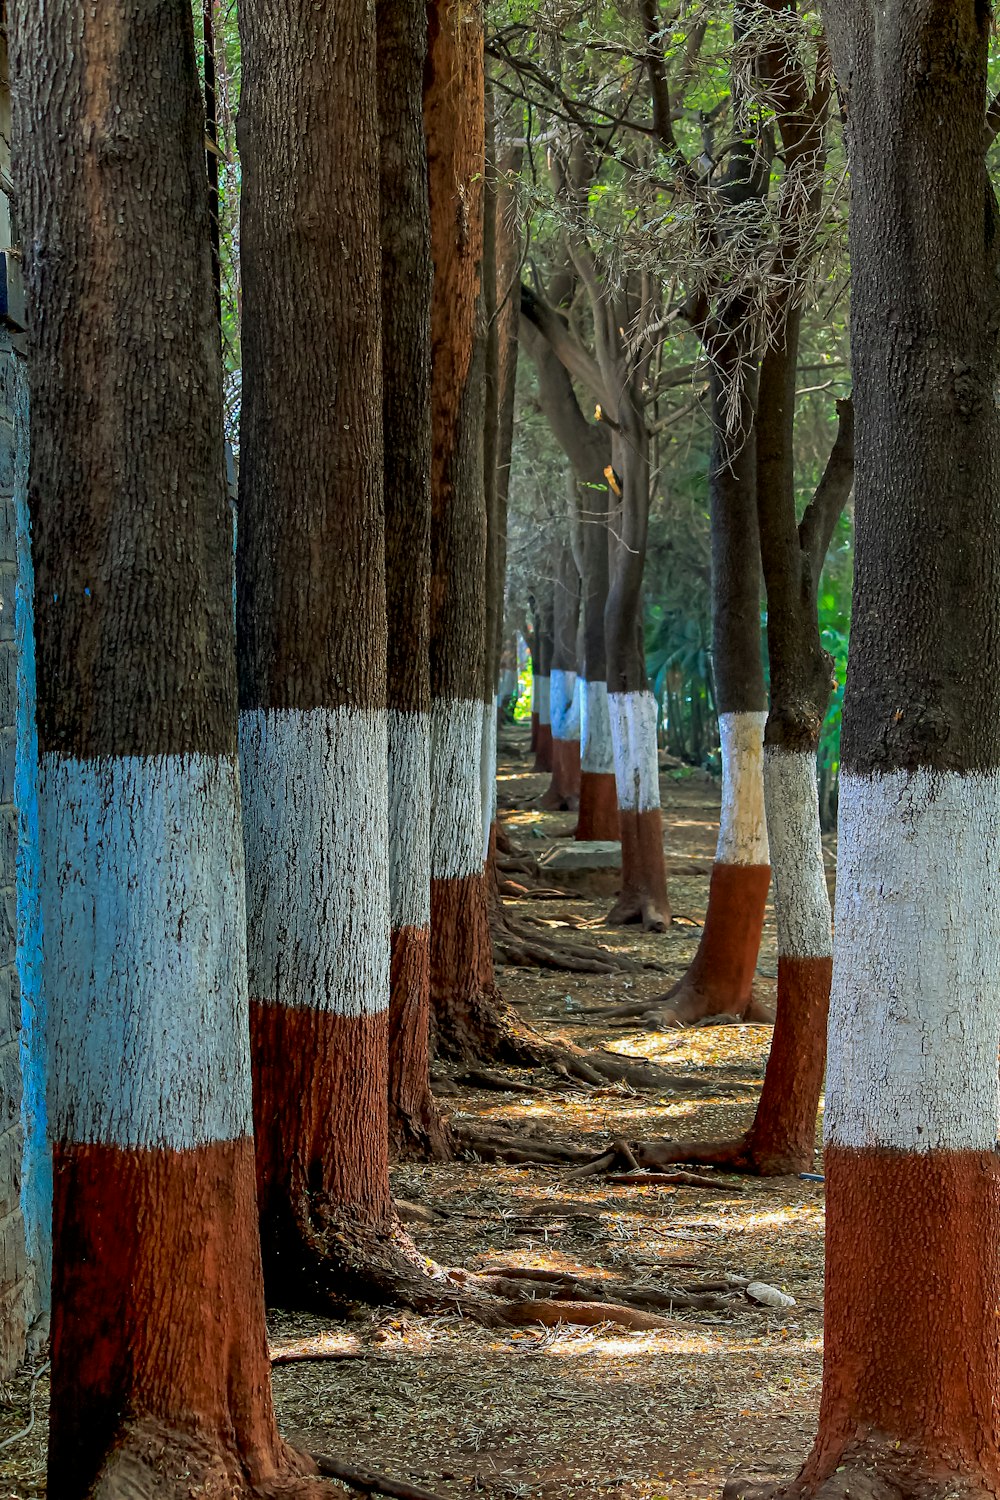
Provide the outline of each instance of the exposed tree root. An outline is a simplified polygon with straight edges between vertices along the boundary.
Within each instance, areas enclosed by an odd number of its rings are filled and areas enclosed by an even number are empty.
[[[655,1171],[674,1164],[711,1165],[731,1172],[755,1175],[775,1175],[756,1159],[749,1131],[746,1135],[734,1139],[695,1143],[665,1141],[636,1144],[633,1149],[638,1164],[644,1169]]]
[[[272,1367],[293,1363],[338,1361],[364,1358],[364,1352],[356,1339],[330,1333],[325,1333],[298,1339],[284,1340],[269,1347],[269,1356]]]
[[[340,1481],[363,1493],[387,1496],[394,1500],[442,1500],[435,1493],[414,1485],[366,1470],[360,1469],[324,1455],[313,1455],[318,1471],[322,1476]]]
[[[646,932],[663,933],[669,928],[671,917],[669,907],[664,910],[651,894],[625,891],[619,897],[606,918],[607,925],[614,926],[641,925]]]
[[[599,945],[557,940],[551,936],[552,926],[543,919],[531,915],[514,916],[498,900],[491,908],[491,929],[495,960],[519,967],[556,969],[572,972],[610,974],[618,972],[638,973],[647,968],[657,967]]]
[[[610,1007],[595,1010],[590,1013],[596,1020],[616,1022],[639,1022],[648,1029],[666,1030],[684,1027],[698,1028],[717,1025],[774,1024],[774,1012],[754,996],[741,1014],[712,1009],[715,1000],[701,992],[695,993],[689,985],[684,994],[679,996],[676,988],[661,996],[638,998]]]
[[[705,1188],[728,1193],[739,1193],[744,1190],[737,1185],[724,1182],[705,1175],[687,1171],[670,1171],[656,1172],[630,1171],[623,1173],[608,1173],[609,1181],[625,1185],[643,1186],[648,1185],[678,1185]]]
[[[90,1500],[195,1500],[237,1500],[329,1500],[330,1491],[312,1460],[278,1441],[278,1452],[241,1455],[221,1441],[162,1425],[147,1418],[130,1422],[121,1440],[88,1493]]]

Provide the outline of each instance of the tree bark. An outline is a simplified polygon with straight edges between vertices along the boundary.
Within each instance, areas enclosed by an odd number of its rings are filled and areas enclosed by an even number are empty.
[[[244,804],[257,1175],[265,1275],[271,1297],[285,1305],[326,1305],[331,1297],[367,1293],[369,1270],[406,1250],[388,1181],[389,852],[379,234],[379,158],[374,10],[360,2],[328,9],[251,0],[241,9],[244,324],[237,602],[241,769]],[[325,392],[322,420],[312,420],[320,390]]]
[[[576,837],[583,840],[617,840],[620,834],[608,698],[604,619],[609,586],[608,487],[606,473],[611,463],[610,431],[605,424],[588,422],[581,411],[569,374],[532,319],[538,303],[528,287],[522,287],[522,339],[535,367],[540,405],[556,439],[570,461],[580,492],[583,565],[582,595],[584,652],[580,707],[581,717],[581,762],[579,814]]]
[[[431,992],[436,1044],[446,1055],[466,1059],[496,1055],[508,1028],[505,1007],[495,987],[487,896],[482,775],[487,653],[485,599],[487,520],[484,487],[484,371],[485,341],[483,265],[485,147],[483,17],[480,5],[458,7],[453,0],[434,0],[428,11],[429,51],[424,94],[424,122],[428,152],[434,284],[432,306],[432,566],[430,620],[431,712]]]
[[[655,701],[648,689],[642,645],[641,593],[648,526],[649,494],[649,440],[641,408],[633,398],[634,376],[622,396],[619,428],[612,445],[612,465],[621,494],[609,527],[610,583],[605,612],[607,677],[622,851],[622,890],[607,920],[615,926],[638,922],[647,930],[662,931],[671,923],[671,909],[667,892],[659,788]]]
[[[535,748],[534,771],[551,773],[553,766],[551,716],[551,667],[554,639],[553,600],[553,582],[547,575],[539,583],[536,636],[536,649],[533,659],[534,672],[533,679],[532,714]]]
[[[550,675],[550,718],[552,730],[552,780],[543,799],[546,808],[575,810],[579,803],[580,779],[580,716],[577,663],[577,645],[580,605],[580,574],[570,545],[566,541],[559,549],[554,589],[553,634],[553,651]],[[575,480],[571,480],[571,488],[575,493]],[[576,504],[574,492],[570,503]]]
[[[760,572],[756,498],[755,369],[748,351],[747,307],[733,301],[720,313],[718,325],[705,339],[711,362],[711,397],[714,428],[710,474],[712,545],[713,667],[723,758],[723,781],[719,839],[711,878],[708,909],[699,946],[690,969],[665,997],[675,1018],[686,1024],[717,1014],[747,1017],[753,1004],[752,988],[770,879],[763,778],[763,735],[767,704],[760,650]]]
[[[823,1389],[817,1443],[792,1488],[803,1495],[996,1495],[1000,1489],[1000,1359],[994,1310],[1000,1297],[1000,1165],[997,1158],[998,922],[996,887],[1000,777],[1000,644],[992,620],[1000,581],[1000,434],[994,394],[998,374],[995,209],[983,162],[989,12],[973,0],[897,0],[873,18],[867,5],[828,0],[823,11],[847,112],[852,180],[852,354],[856,413],[856,565],[850,658],[844,710],[835,955],[826,1100],[827,1282]]]
[[[126,1],[113,8],[16,6],[12,13],[13,64],[18,84],[15,158],[34,323],[29,349],[32,420],[30,498],[34,543],[45,975],[50,1024],[49,1118],[54,1146],[54,1220],[48,1494],[74,1497],[292,1495],[312,1466],[279,1440],[271,1404],[254,1192],[243,869],[239,816],[230,516],[224,481],[220,352],[212,283],[202,104],[197,83],[191,5],[173,0],[154,8]]]
[[[429,1077],[430,971],[430,717],[429,594],[431,558],[431,510],[430,319],[432,272],[426,150],[422,110],[423,77],[427,40],[426,6],[422,0],[380,0],[376,10],[380,149],[383,430],[393,434],[383,449],[388,653],[389,855],[392,959],[389,1018],[389,1135],[394,1154],[446,1158],[450,1151],[447,1130],[431,1093]]]

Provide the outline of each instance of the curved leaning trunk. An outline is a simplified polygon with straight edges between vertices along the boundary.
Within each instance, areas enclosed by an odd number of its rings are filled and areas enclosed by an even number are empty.
[[[224,484],[220,350],[213,300],[204,144],[190,5],[161,5],[151,27],[147,7],[124,2],[96,19],[90,7],[22,8],[12,18],[13,62],[20,82],[15,159],[30,291],[31,486],[38,676],[39,808],[54,1188],[48,1494],[74,1500],[97,1493],[155,1497],[271,1495],[308,1468],[277,1435],[270,1395],[260,1254],[256,1231],[247,1000],[245,904],[237,763],[230,512]],[[56,247],[67,257],[58,279],[43,271]]]

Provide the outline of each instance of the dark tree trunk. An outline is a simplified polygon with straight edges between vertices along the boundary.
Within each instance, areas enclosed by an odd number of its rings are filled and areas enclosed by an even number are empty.
[[[425,0],[378,0],[377,43],[381,175],[382,375],[383,428],[393,436],[384,446],[385,529],[388,648],[389,837],[392,958],[389,1022],[389,1144],[397,1155],[445,1157],[449,1150],[447,1132],[432,1096],[429,1082],[430,958],[430,734],[429,589],[431,558],[431,514],[430,317],[432,273],[427,167],[422,102],[427,22]]]
[[[114,8],[16,6],[12,16],[13,64],[18,83],[16,169],[34,327],[29,353],[32,414],[30,498],[34,545],[41,831],[54,1188],[49,1495],[119,1497],[274,1495],[311,1467],[280,1442],[272,1412],[255,1207],[232,600],[231,523],[224,481],[220,352],[212,280],[202,104],[197,83],[191,4],[176,0],[150,7],[125,1]]]
[[[554,640],[554,585],[546,557],[545,573],[538,586],[536,649],[533,660],[535,671],[533,678],[533,719],[537,716],[534,771],[551,773],[553,766],[551,720],[551,668]]]
[[[610,523],[610,584],[605,613],[605,633],[610,716],[614,741],[622,859],[622,891],[607,920],[614,925],[640,922],[647,930],[664,931],[672,918],[667,892],[659,789],[655,701],[648,689],[642,645],[642,583],[648,526],[649,494],[649,440],[642,412],[635,405],[630,388],[622,395],[620,427],[612,447],[612,463],[621,496]]]
[[[431,993],[437,1046],[448,1055],[465,1058],[495,1054],[505,1032],[504,1008],[495,988],[486,883],[481,771],[487,650],[485,598],[487,522],[484,488],[484,394],[483,189],[485,162],[483,19],[479,5],[459,9],[449,0],[438,0],[429,7],[429,57],[425,76],[424,119],[428,150],[434,285],[432,307],[432,566],[430,623],[432,727],[431,892]]]
[[[559,550],[554,587],[553,630],[553,650],[550,674],[550,720],[552,728],[552,779],[542,804],[551,809],[576,809],[579,802],[580,772],[580,724],[577,650],[580,610],[580,576],[572,548],[565,542]]]
[[[1000,1164],[997,1157],[998,946],[996,884],[1000,771],[1000,643],[993,619],[1000,582],[1000,434],[994,396],[998,373],[995,208],[983,161],[990,15],[976,0],[897,0],[873,17],[866,6],[827,0],[824,12],[848,120],[851,173],[852,352],[857,430],[855,585],[842,749],[835,963],[826,1097],[827,1281],[823,1392],[817,1441],[793,1489],[808,1495],[995,1495],[1000,1489],[999,1356],[995,1311],[1000,1295]]]
[[[388,1182],[389,848],[381,387],[379,152],[374,11],[362,2],[325,8],[248,0],[241,10],[244,328],[237,598],[241,758],[247,874],[256,1157],[265,1275],[272,1298],[287,1305],[322,1304],[332,1296],[369,1291],[368,1271],[393,1260],[403,1241]],[[298,117],[309,129],[288,130]]]
[[[713,666],[723,757],[723,786],[719,841],[711,878],[708,909],[699,948],[686,974],[666,998],[676,1018],[687,1024],[717,1013],[745,1017],[753,1004],[752,989],[770,879],[763,785],[763,735],[767,704],[761,657],[760,620],[761,583],[756,501],[755,371],[748,353],[747,307],[734,301],[721,312],[718,327],[705,337],[711,364],[713,439],[710,478],[712,545]]]

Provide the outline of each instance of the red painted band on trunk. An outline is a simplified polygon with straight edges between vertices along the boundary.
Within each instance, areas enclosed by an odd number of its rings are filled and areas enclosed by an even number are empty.
[[[809,1486],[823,1481],[845,1457],[868,1442],[910,1450],[929,1472],[972,1474],[995,1494],[1000,1488],[1000,1162],[994,1152],[903,1152],[826,1147],[826,1286],[824,1381],[818,1438],[800,1479]]]
[[[391,989],[388,1042],[389,1062],[389,1130],[391,1152],[398,1157],[420,1145],[438,1155],[445,1150],[445,1134],[431,1095],[429,1078],[430,980],[430,933],[428,927],[405,926],[392,932]]]
[[[814,1158],[817,1114],[826,1058],[826,1036],[833,958],[799,958],[779,957],[776,1018],[763,1088],[748,1144],[759,1169],[771,1176],[810,1170]]]
[[[431,1005],[438,1050],[452,1056],[475,1057],[484,1045],[484,1027],[487,1032],[494,1021],[495,987],[486,875],[478,875],[449,880],[431,880],[431,939],[430,943]]]
[[[263,1289],[256,1226],[253,1143],[245,1138],[181,1151],[56,1144],[53,1154],[52,1390],[48,1493],[62,1500],[83,1500],[127,1422],[144,1418],[197,1435],[232,1463],[234,1481],[246,1479],[242,1463],[248,1460],[260,1480],[279,1474],[289,1461],[283,1444],[276,1438],[264,1328]]]
[[[693,1021],[710,1014],[742,1015],[750,1004],[770,880],[769,865],[733,865],[714,862],[711,878],[708,908],[698,949],[686,975],[669,995],[677,994],[679,1003],[673,1007],[681,1021]]]
[[[539,722],[537,735],[535,743],[535,760],[533,770],[551,772],[553,768],[553,744],[550,724]]]
[[[530,718],[530,747],[533,751],[537,751],[538,735],[540,725],[538,711],[532,711]]]
[[[670,920],[670,904],[667,892],[661,811],[656,808],[643,812],[619,809],[619,821],[622,850],[622,884],[620,896],[607,920],[614,922],[645,921],[647,912],[655,909],[667,924]]]
[[[615,773],[597,773],[582,771],[580,781],[579,816],[575,836],[579,840],[619,840],[620,834]]]
[[[580,761],[580,740],[566,740],[552,737],[552,781],[543,799],[543,805],[551,809],[576,809],[579,801],[581,776]]]
[[[338,1212],[363,1222],[385,1222],[391,1215],[387,1153],[388,1063],[388,1011],[369,1016],[343,1017],[328,1012],[263,1003],[251,999],[250,1024],[258,1192],[262,1248],[269,1289],[282,1286],[282,1265],[298,1254],[301,1224],[314,1216],[309,1204],[329,1203]]]

